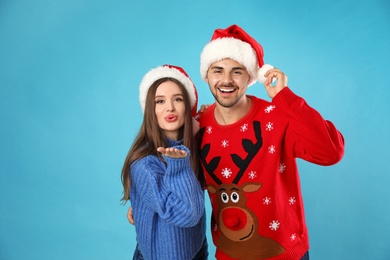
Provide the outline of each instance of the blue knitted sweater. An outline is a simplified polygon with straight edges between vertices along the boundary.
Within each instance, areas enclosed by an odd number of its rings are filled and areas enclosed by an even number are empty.
[[[202,245],[205,238],[206,221],[204,203],[204,193],[193,171],[190,163],[189,156],[185,158],[171,158],[163,156],[167,163],[167,167],[157,156],[150,155],[132,163],[131,168],[131,183],[130,196],[135,223],[137,242],[145,260],[152,260],[156,259],[161,260],[189,260],[193,258]],[[170,147],[176,147],[189,153],[191,152],[178,141],[168,140]]]

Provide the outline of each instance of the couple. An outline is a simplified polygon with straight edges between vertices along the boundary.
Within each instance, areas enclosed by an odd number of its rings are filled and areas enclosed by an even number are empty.
[[[340,161],[344,153],[344,138],[330,121],[325,120],[299,96],[295,95],[287,85],[287,77],[282,71],[264,63],[262,46],[242,29],[235,24],[227,28],[215,30],[211,40],[202,50],[200,69],[202,78],[207,82],[216,102],[208,107],[202,106],[195,122],[197,106],[197,91],[191,80],[182,68],[167,64],[149,71],[144,77],[140,86],[140,100],[144,115],[142,126],[128,154],[122,170],[122,181],[124,188],[123,202],[131,199],[137,236],[137,247],[132,259],[176,259],[180,260],[207,259],[208,255],[205,226],[204,189],[208,191],[212,206],[211,231],[216,250],[215,259],[308,259],[309,242],[300,187],[296,157],[320,165],[331,165]],[[246,94],[247,88],[258,81],[264,85],[271,102]]]

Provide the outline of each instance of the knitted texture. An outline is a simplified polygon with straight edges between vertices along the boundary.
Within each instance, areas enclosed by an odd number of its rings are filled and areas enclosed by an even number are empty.
[[[131,184],[130,197],[132,205],[138,244],[143,255],[144,259],[153,260],[192,259],[200,248],[205,238],[205,222],[204,193],[192,169],[188,155],[186,158],[171,158],[163,156],[167,163],[167,167],[157,156],[148,156],[135,162],[131,166]],[[188,149],[175,141],[169,140],[169,147],[176,147],[189,153]]]
[[[307,105],[305,101],[286,87],[270,102],[251,96],[252,106],[250,111],[236,123],[229,125],[220,125],[215,121],[214,114],[215,104],[207,109],[200,119],[200,155],[213,210],[211,228],[213,241],[217,248],[216,258],[220,260],[231,259],[300,259],[309,248],[308,234],[305,218],[296,158],[300,158],[321,165],[332,165],[342,158],[344,150],[344,141],[342,135],[330,122],[323,119],[317,111]]]

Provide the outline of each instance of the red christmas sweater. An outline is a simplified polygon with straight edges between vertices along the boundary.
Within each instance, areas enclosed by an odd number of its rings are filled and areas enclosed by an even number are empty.
[[[331,165],[340,161],[344,153],[344,138],[331,122],[324,120],[318,112],[307,105],[305,101],[286,87],[270,102],[251,96],[252,103],[250,111],[239,121],[230,125],[219,125],[214,118],[215,104],[209,107],[200,118],[200,156],[213,211],[211,225],[213,241],[217,249],[216,259],[300,259],[309,248],[308,233],[305,218],[296,158],[302,159],[320,165]]]

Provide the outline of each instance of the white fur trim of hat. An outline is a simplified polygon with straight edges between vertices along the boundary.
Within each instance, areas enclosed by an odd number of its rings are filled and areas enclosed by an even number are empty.
[[[156,81],[162,78],[171,77],[169,78],[174,78],[183,84],[189,95],[191,107],[196,109],[197,103],[197,94],[195,86],[190,79],[183,69],[177,66],[169,65],[163,65],[150,70],[149,72],[145,74],[141,82],[139,89],[139,99],[143,114],[144,112],[147,93],[151,85]]]

